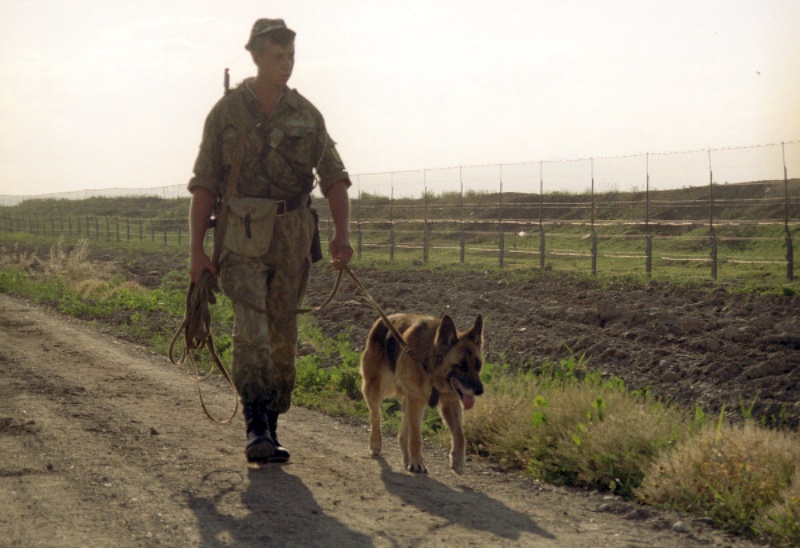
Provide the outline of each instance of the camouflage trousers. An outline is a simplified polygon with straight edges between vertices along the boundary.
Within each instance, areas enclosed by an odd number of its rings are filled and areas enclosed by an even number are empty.
[[[276,218],[269,250],[263,257],[253,258],[223,251],[219,271],[220,289],[232,302],[234,311],[232,377],[242,403],[263,403],[269,411],[282,413],[289,410],[296,377],[295,361],[297,345],[297,316],[294,310],[300,307],[306,290],[311,265],[310,250],[314,227],[313,214],[309,208],[302,207]]]

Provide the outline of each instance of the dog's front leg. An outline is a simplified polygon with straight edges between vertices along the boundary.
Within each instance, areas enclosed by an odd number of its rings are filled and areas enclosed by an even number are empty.
[[[442,417],[450,430],[451,436],[450,467],[458,474],[463,473],[465,464],[465,438],[463,428],[463,413],[460,401],[456,398],[448,398],[441,401],[439,409]]]
[[[408,444],[409,417],[408,410],[408,396],[401,396],[401,420],[398,432],[397,440],[402,454],[402,461],[404,468],[408,468],[410,459]]]
[[[370,383],[365,382],[362,391],[369,410],[370,433],[369,442],[370,452],[372,456],[376,456],[380,455],[382,446],[381,431],[381,412],[380,408],[383,400],[379,384],[374,381]]]
[[[422,455],[422,426],[423,418],[426,402],[424,399],[414,399],[406,397],[404,415],[406,444],[401,447],[407,447],[407,453],[404,453],[404,463],[409,471],[416,473],[428,473]]]

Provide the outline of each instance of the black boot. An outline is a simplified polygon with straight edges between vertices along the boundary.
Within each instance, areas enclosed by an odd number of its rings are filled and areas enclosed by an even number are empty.
[[[277,425],[279,413],[271,411],[267,411],[266,414],[269,433],[275,444],[275,450],[273,455],[270,460],[273,462],[286,462],[290,459],[290,454],[287,449],[282,446],[278,440],[277,435]]]
[[[271,462],[276,450],[276,444],[268,431],[267,414],[264,404],[258,403],[246,403],[243,407],[243,411],[246,423],[247,439],[247,443],[245,451],[246,457],[249,462]]]

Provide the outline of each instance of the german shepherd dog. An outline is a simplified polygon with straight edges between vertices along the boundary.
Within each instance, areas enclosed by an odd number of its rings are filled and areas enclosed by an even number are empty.
[[[370,423],[370,451],[374,457],[381,453],[381,402],[388,397],[397,397],[401,403],[402,417],[398,438],[404,465],[411,472],[428,473],[422,455],[422,423],[425,404],[436,407],[450,430],[451,436],[450,467],[459,475],[463,472],[465,460],[465,439],[462,422],[462,409],[472,409],[476,397],[484,393],[480,375],[482,363],[483,324],[482,317],[478,315],[472,327],[464,332],[458,332],[452,319],[446,314],[440,319],[431,316],[399,313],[389,316],[389,320],[405,341],[406,349],[402,346],[381,319],[376,320],[369,333],[365,349],[361,357],[362,392],[369,409]]]

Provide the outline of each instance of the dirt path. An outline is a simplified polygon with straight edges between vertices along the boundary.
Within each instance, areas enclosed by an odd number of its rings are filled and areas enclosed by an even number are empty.
[[[548,487],[496,471],[489,463],[473,459],[461,478],[448,471],[445,452],[428,447],[429,476],[412,476],[401,469],[396,444],[389,441],[385,460],[367,457],[367,431],[297,407],[286,414],[281,439],[294,453],[291,464],[250,468],[242,458],[243,428],[240,416],[229,426],[214,425],[202,415],[191,380],[164,359],[84,325],[0,293],[0,501],[0,546],[445,546],[727,546],[751,546],[710,529],[704,522],[658,512],[593,494]],[[220,416],[231,409],[231,395],[223,386],[206,386],[207,400]]]

